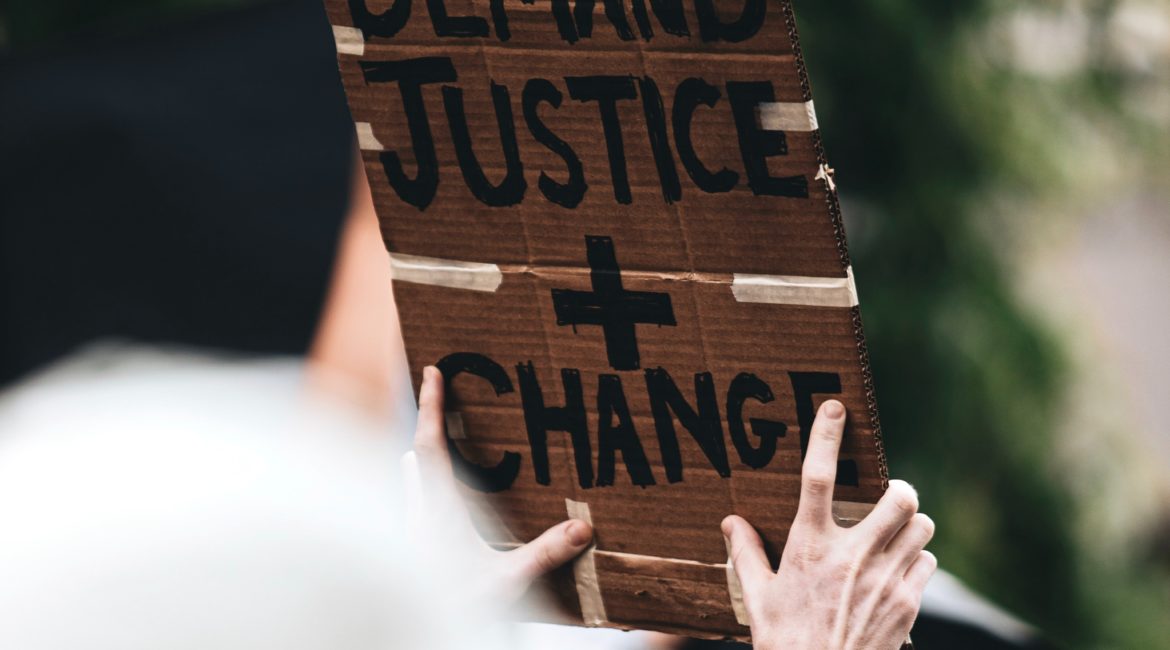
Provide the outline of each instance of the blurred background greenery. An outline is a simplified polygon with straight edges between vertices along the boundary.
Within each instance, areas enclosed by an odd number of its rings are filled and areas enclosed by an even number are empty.
[[[1170,3],[1135,0],[1102,1],[886,0],[827,2],[796,0],[796,11],[829,160],[837,168],[892,472],[919,487],[924,508],[939,524],[933,547],[943,567],[1069,647],[1170,648],[1170,556],[1167,551],[1166,457],[1157,457],[1170,432],[1139,412],[1166,398],[1166,366],[1144,379],[1107,341],[1128,333],[1109,325],[1119,315],[1086,294],[1081,267],[1099,265],[1125,305],[1145,304],[1133,317],[1162,324],[1133,333],[1150,337],[1136,346],[1159,359],[1137,359],[1138,366],[1165,359],[1166,249],[1115,241],[1119,227],[1139,241],[1167,238],[1165,173],[1170,139]],[[1118,262],[1134,267],[1131,277],[1109,278]]]

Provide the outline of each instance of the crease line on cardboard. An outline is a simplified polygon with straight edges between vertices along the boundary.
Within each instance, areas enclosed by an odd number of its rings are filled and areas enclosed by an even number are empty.
[[[732,292],[738,302],[830,307],[853,307],[859,304],[851,266],[849,267],[844,278],[746,274],[733,274]]]
[[[573,572],[583,620],[586,625],[597,626],[605,624],[608,620],[601,594],[594,556],[596,545],[592,545],[573,562]],[[593,525],[588,504],[566,499],[566,509],[570,518],[581,520]]]
[[[763,102],[758,105],[760,124],[762,129],[772,131],[805,132],[815,131],[819,129],[813,101],[801,102]]]
[[[497,264],[470,262],[396,253],[390,253],[392,279],[396,281],[486,292],[495,292],[502,282],[502,274]]]
[[[365,39],[363,33],[357,28],[345,26],[332,25],[333,34],[336,45],[336,49],[339,54],[344,54],[360,56],[364,54]]]

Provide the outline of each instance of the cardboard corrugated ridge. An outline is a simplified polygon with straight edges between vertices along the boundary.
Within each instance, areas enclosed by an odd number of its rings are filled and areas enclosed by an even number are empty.
[[[878,455],[884,491],[889,481],[888,466],[883,442],[874,381],[859,306],[851,307],[857,344],[857,349],[866,395],[866,409],[873,431],[874,445]],[[794,53],[802,90],[808,101],[812,101],[811,85],[799,40],[799,36],[791,0],[782,0],[782,7]],[[842,266],[852,268],[839,200],[835,187],[831,187],[825,198],[833,224]],[[829,171],[830,179],[831,174],[819,129],[814,134],[814,145],[820,167]]]
[[[887,485],[872,379],[832,173],[825,158],[790,4],[776,0],[549,1],[431,0],[401,12],[407,0],[325,0],[338,43],[339,63],[394,274],[394,289],[415,386],[424,365],[437,364],[448,380],[451,448],[490,542],[510,548],[571,515],[593,520],[596,545],[549,581],[565,622],[746,639],[746,621],[719,527],[723,515],[741,513],[759,529],[774,563],[779,557],[798,500],[803,441],[817,404],[832,395],[850,409],[833,512],[845,526],[860,519]]]

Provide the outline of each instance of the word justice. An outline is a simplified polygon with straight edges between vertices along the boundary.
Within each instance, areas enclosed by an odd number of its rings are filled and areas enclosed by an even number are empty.
[[[808,181],[804,175],[773,176],[768,169],[769,158],[789,153],[785,132],[761,128],[758,116],[759,104],[776,101],[772,81],[727,81],[722,89],[699,77],[685,78],[673,90],[668,111],[657,82],[653,78],[624,75],[566,76],[561,80],[570,100],[595,104],[606,149],[614,199],[620,204],[633,203],[619,103],[640,100],[648,142],[666,204],[682,199],[682,187],[675,154],[686,175],[700,191],[713,194],[731,191],[746,179],[746,186],[757,196],[808,198]],[[413,151],[407,156],[386,148],[378,154],[388,182],[403,201],[424,211],[434,199],[440,182],[440,168],[424,95],[424,87],[439,83],[447,124],[462,178],[476,200],[490,207],[514,206],[524,200],[528,187],[521,158],[513,106],[513,88],[491,81],[489,89],[505,165],[504,177],[496,183],[489,179],[472,144],[477,139],[469,124],[463,89],[453,84],[459,77],[450,57],[426,57],[400,60],[358,62],[368,84],[397,83]],[[548,79],[530,78],[519,91],[522,119],[533,139],[563,161],[564,170],[552,170],[563,182],[542,169],[537,183],[546,200],[570,210],[579,206],[589,187],[581,156],[541,117],[542,104],[558,111],[566,99],[560,87]],[[736,132],[743,174],[724,165],[714,170],[699,157],[692,132],[694,118],[699,107],[715,108],[725,93]],[[404,170],[403,157],[416,162],[413,178]],[[668,135],[668,112],[675,150]]]

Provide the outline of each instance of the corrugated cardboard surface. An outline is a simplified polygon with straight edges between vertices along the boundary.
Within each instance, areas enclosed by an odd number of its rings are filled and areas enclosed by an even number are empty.
[[[800,103],[811,100],[788,1],[767,0],[764,23],[753,37],[738,43],[701,41],[693,2],[682,2],[691,36],[666,34],[649,9],[654,38],[641,38],[629,3],[624,8],[635,39],[619,40],[599,1],[594,8],[592,37],[569,44],[558,35],[549,1],[503,1],[512,37],[437,37],[425,2],[415,1],[409,21],[391,38],[365,34],[362,55],[339,53],[339,65],[355,121],[368,124],[380,147],[398,153],[407,176],[415,175],[415,157],[397,82],[368,82],[360,63],[449,56],[458,80],[422,87],[440,179],[435,196],[423,211],[403,201],[391,186],[378,150],[362,151],[387,246],[393,253],[497,265],[502,280],[494,292],[401,280],[393,283],[415,385],[424,367],[457,352],[482,354],[503,368],[513,389],[500,394],[484,379],[465,372],[452,378],[448,410],[459,412],[465,437],[456,447],[472,463],[494,467],[508,451],[520,455],[519,473],[507,489],[487,495],[468,489],[470,498],[489,502],[510,542],[529,540],[567,516],[566,499],[587,504],[596,530],[595,566],[607,625],[741,638],[748,633],[731,610],[720,521],[728,513],[742,514],[761,531],[775,560],[798,503],[801,455],[797,405],[790,373],[836,373],[850,416],[841,458],[857,464],[857,485],[838,485],[837,501],[873,503],[885,488],[885,465],[857,307],[737,302],[732,290],[734,274],[846,278],[848,261],[835,192],[821,170],[825,162],[818,131],[785,131],[787,154],[768,157],[770,176],[803,176],[808,197],[757,196],[749,189],[726,88],[727,82],[771,81],[775,102]],[[611,240],[624,291],[668,294],[675,325],[635,324],[639,368],[613,368],[600,325],[558,325],[553,291],[594,291],[586,243],[588,237]],[[652,79],[662,95],[668,144],[680,179],[681,197],[666,201],[654,160],[640,85],[635,99],[617,101],[630,187],[630,203],[616,201],[598,103],[571,100],[564,77],[623,75]],[[647,389],[647,370],[663,369],[696,411],[695,374],[710,373],[731,475],[722,477],[678,418],[672,419],[681,458],[681,481],[668,480]],[[537,483],[521,401],[519,367],[531,364],[548,408],[566,405],[562,369],[578,370],[591,447],[592,487],[582,487],[568,433],[548,432],[549,485]],[[517,205],[491,207],[474,198],[459,169],[441,86],[460,88],[474,153],[490,183],[503,181],[507,167],[489,85],[507,86],[527,189]],[[542,123],[572,148],[581,161],[588,189],[572,210],[548,201],[538,187],[542,173],[561,183],[569,177],[564,160],[536,140],[522,114],[522,89],[530,78],[546,78],[564,95],[559,109],[546,102],[537,108]],[[691,129],[695,151],[711,172],[725,166],[740,176],[731,192],[705,193],[696,186],[680,163],[671,112],[676,86],[691,76],[701,78],[721,92],[714,107],[698,106]],[[751,445],[760,445],[749,418],[783,421],[788,427],[768,465],[754,470],[742,461],[728,431],[727,391],[735,376],[749,372],[769,385],[774,401],[746,400],[743,414]],[[618,381],[654,484],[637,486],[627,469],[631,448],[616,452],[612,485],[599,485],[599,388],[612,397]],[[334,26],[354,27],[353,5],[379,15],[392,3],[326,1]],[[571,617],[580,615],[572,571],[557,574],[554,586]],[[447,15],[491,17],[488,1],[450,0]],[[718,14],[731,23],[745,5],[741,0],[718,1]]]

